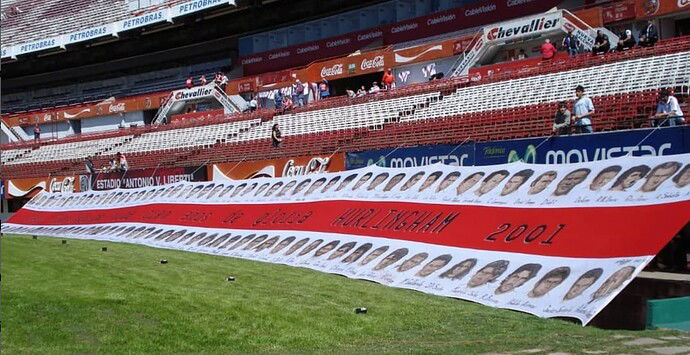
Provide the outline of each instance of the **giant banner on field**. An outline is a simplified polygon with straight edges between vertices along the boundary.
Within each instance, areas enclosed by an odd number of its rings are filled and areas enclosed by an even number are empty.
[[[464,299],[495,307],[518,310],[544,317],[574,317],[586,324],[629,283],[632,279],[687,222],[690,216],[690,154],[660,157],[627,157],[588,163],[562,165],[508,164],[478,167],[460,167],[437,164],[411,168],[384,168],[376,166],[345,172],[198,183],[189,182],[127,190],[99,191],[68,195],[41,193],[15,214],[3,228],[3,232],[127,242],[298,266],[430,293]]]

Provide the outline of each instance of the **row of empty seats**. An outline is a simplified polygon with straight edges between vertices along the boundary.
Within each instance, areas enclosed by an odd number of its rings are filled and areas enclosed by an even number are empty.
[[[2,11],[8,11],[12,6],[14,15],[2,21],[1,39],[3,46],[14,45],[52,37],[118,21],[141,13],[142,9],[133,14],[123,0],[116,1],[106,0],[10,0],[2,2]],[[167,0],[164,5],[179,2],[179,0]],[[156,8],[161,5],[149,8]]]

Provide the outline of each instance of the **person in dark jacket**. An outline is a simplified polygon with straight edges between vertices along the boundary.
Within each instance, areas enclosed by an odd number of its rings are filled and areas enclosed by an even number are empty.
[[[643,47],[650,47],[655,45],[659,38],[658,31],[654,24],[653,20],[650,19],[644,29],[641,31],[640,36],[639,45]]]

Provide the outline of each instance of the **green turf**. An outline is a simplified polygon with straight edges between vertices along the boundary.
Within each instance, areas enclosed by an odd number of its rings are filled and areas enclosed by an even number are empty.
[[[604,350],[614,352],[636,352],[641,349],[626,348],[615,335],[656,336],[680,334],[672,331],[627,332],[603,330],[558,320],[543,319],[513,311],[499,310],[471,303],[303,269],[223,257],[104,242],[71,240],[65,246],[56,238],[6,236],[2,237],[2,345],[4,353],[183,352],[318,352],[333,351],[341,353],[377,352],[510,352],[535,348],[550,351],[580,352],[584,350]],[[352,309],[362,306],[369,308],[369,314],[357,315]],[[238,281],[226,282],[227,275],[234,275]],[[161,257],[170,260],[165,266],[159,263]],[[108,246],[108,252],[101,252],[101,246]]]

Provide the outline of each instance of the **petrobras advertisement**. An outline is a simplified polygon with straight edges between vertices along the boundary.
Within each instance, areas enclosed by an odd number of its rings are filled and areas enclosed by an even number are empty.
[[[7,233],[115,241],[212,254],[301,267],[423,292],[468,300],[492,307],[516,310],[542,317],[572,317],[586,324],[603,309],[645,266],[687,222],[690,205],[690,154],[656,157],[626,157],[586,163],[554,165],[515,163],[478,167],[466,167],[435,164],[409,168],[382,168],[375,165],[352,171],[234,181],[194,183],[186,182],[128,190],[95,191],[72,194],[40,193],[10,218],[1,231]]]
[[[464,166],[475,165],[491,165],[518,161],[541,164],[563,164],[596,161],[629,155],[636,156],[657,156],[690,153],[690,126],[649,129],[570,136],[560,136],[477,143],[467,142],[456,145],[443,145],[423,146],[355,152],[347,152],[346,157],[346,169],[355,169],[374,164],[387,167],[410,167],[439,162],[444,164]]]
[[[235,5],[235,0],[193,0],[178,4],[171,7],[171,17],[173,18],[193,13],[213,7],[226,4],[231,5]]]

